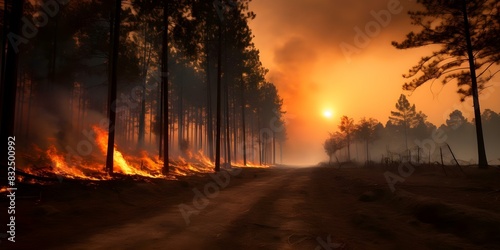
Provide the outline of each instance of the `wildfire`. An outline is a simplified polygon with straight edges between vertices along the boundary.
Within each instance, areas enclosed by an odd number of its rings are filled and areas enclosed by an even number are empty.
[[[122,153],[118,150],[115,144],[113,158],[114,156],[114,172],[121,173],[129,175],[139,175],[154,178],[164,177],[161,173],[161,169],[163,165],[162,161],[158,159],[154,160],[148,155],[146,151],[141,152],[142,157],[136,158],[130,156],[126,159]],[[94,126],[93,129],[96,134],[96,141],[99,148],[104,155],[106,154],[107,150],[108,133],[104,130],[98,127],[99,126]]]
[[[267,168],[270,166],[268,165],[258,165],[251,162],[247,162],[245,166],[243,163],[237,163],[233,164],[234,166],[243,168],[247,167],[245,168]]]
[[[46,152],[51,161],[54,174],[59,176],[63,176],[69,178],[79,178],[84,179],[99,180],[99,178],[92,177],[87,175],[80,169],[75,167],[69,166],[65,160],[64,156],[59,153],[54,145],[50,145]],[[95,171],[96,169],[89,166],[82,165],[82,167]]]
[[[45,151],[35,146],[35,152],[39,155],[38,159],[31,158],[28,162],[33,166],[22,169],[27,173],[40,176],[54,176],[75,179],[98,180],[107,180],[112,178],[106,173],[104,159],[107,152],[108,135],[107,131],[97,126],[91,127],[95,133],[95,141],[91,143],[97,146],[98,150],[85,157],[67,158],[68,155],[58,150],[55,138],[49,138],[51,144]],[[185,176],[195,174],[211,173],[214,169],[214,164],[210,158],[204,155],[201,150],[194,153],[189,152],[186,156],[188,159],[179,156],[178,158],[170,161],[170,173],[166,177],[162,172],[164,162],[156,156],[152,156],[146,151],[139,151],[139,156],[124,154],[115,144],[113,153],[114,161],[114,165],[113,172],[128,175],[133,175],[142,176],[150,178],[175,178],[175,176]],[[268,167],[247,163],[246,166],[236,163],[232,166],[241,167]]]

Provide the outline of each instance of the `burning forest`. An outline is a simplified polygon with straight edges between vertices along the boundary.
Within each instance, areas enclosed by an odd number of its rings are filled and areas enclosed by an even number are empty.
[[[225,18],[234,26],[221,21],[207,22],[208,18],[218,19],[218,10],[210,4],[198,4],[199,12],[184,13],[186,8],[193,8],[186,1],[174,4],[134,2],[130,5],[114,5],[110,2],[33,3],[29,1],[10,2],[2,13],[12,15],[2,26],[5,31],[17,32],[25,37],[33,35],[29,44],[9,43],[19,65],[12,69],[8,62],[6,72],[15,72],[15,86],[3,92],[6,123],[2,122],[2,131],[15,135],[18,177],[21,182],[24,175],[61,179],[108,180],[117,174],[169,179],[199,173],[209,173],[222,168],[271,165],[276,162],[276,144],[283,143],[284,138],[282,102],[274,85],[265,81],[266,69],[260,64],[258,51],[251,41],[252,34],[246,22],[254,17],[246,1],[234,6]],[[271,119],[281,128],[260,133],[268,127]],[[38,25],[36,17],[41,15],[50,19],[43,25]],[[19,24],[19,15],[27,17]],[[221,51],[220,42],[225,45]],[[92,13],[94,18],[87,18]]]
[[[488,0],[467,1],[327,0],[0,0],[0,29],[2,40],[0,82],[0,239],[1,249],[500,249],[500,192],[500,119],[498,91],[500,80],[500,1]]]

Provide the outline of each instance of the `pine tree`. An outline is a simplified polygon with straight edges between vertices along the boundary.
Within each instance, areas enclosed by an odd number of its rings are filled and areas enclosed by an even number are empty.
[[[410,104],[405,95],[401,94],[398,101],[395,105],[397,111],[391,111],[391,115],[389,118],[392,124],[402,127],[403,129],[405,140],[405,145],[407,152],[409,148],[408,145],[408,131],[411,127],[418,119],[415,104]]]
[[[419,0],[419,2],[425,9],[417,11],[410,11],[409,14],[413,24],[421,27],[421,31],[416,34],[412,32],[408,33],[405,40],[401,43],[391,42],[398,49],[403,49],[423,47],[429,45],[438,45],[442,47],[428,56],[422,57],[419,63],[409,70],[409,74],[403,76],[408,79],[413,78],[410,82],[404,84],[402,88],[412,91],[427,82],[440,79],[444,85],[454,80],[458,86],[458,91],[462,100],[471,95],[473,100],[479,161],[479,167],[487,167],[487,162],[483,134],[479,101],[479,92],[495,74],[490,71],[491,66],[500,62],[500,52],[497,45],[500,41],[498,34],[500,27],[499,17],[500,2],[492,0],[480,0],[474,1],[460,0],[456,1],[444,0],[433,1]]]

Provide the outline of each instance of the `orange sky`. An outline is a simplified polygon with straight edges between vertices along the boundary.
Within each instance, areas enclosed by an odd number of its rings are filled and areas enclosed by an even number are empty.
[[[253,0],[249,7],[257,14],[257,18],[249,23],[255,36],[254,41],[261,54],[261,60],[266,68],[270,70],[267,78],[277,86],[285,105],[288,139],[284,151],[283,162],[297,164],[314,164],[327,158],[321,145],[330,132],[336,131],[341,116],[346,115],[358,120],[363,116],[375,118],[385,124],[401,93],[410,94],[409,99],[420,110],[429,116],[429,121],[438,125],[442,124],[452,110],[459,109],[471,119],[471,100],[461,103],[456,92],[456,85],[450,84],[444,87],[437,81],[432,85],[428,83],[413,93],[403,92],[402,85],[405,80],[401,77],[412,66],[417,63],[420,57],[429,53],[430,49],[397,50],[390,45],[391,41],[402,41],[408,31],[416,29],[410,23],[407,11],[415,8],[415,1],[381,0],[374,1],[354,0]],[[348,57],[341,51],[341,43],[355,45],[356,27],[364,30],[367,24],[378,21],[372,13],[391,13],[386,26],[379,24],[380,30],[373,29],[373,33],[358,52]],[[488,108],[500,112],[500,77],[491,81],[487,94],[480,98],[482,109]],[[323,117],[323,111],[330,109],[334,115],[330,119]]]

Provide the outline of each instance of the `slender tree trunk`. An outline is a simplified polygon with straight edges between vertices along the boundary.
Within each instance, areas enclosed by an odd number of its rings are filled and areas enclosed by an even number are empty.
[[[276,145],[275,140],[276,142],[276,138],[275,134],[276,134],[273,130],[273,135],[272,142],[273,146],[272,147],[272,164],[275,165],[276,163]]]
[[[164,27],[162,39],[162,63],[161,84],[163,92],[162,100],[163,104],[163,126],[164,130],[163,141],[164,142],[163,149],[163,154],[164,164],[162,172],[165,174],[169,172],[169,157],[168,150],[169,152],[168,119],[168,113],[169,115],[168,106],[168,70],[168,58],[169,54],[168,41],[168,0],[163,0],[163,27]]]
[[[141,98],[141,106],[140,104],[141,109],[139,115],[138,143],[137,146],[138,149],[142,149],[145,143],[146,111],[146,87],[147,83],[148,67],[151,55],[151,49],[148,49],[147,42],[148,38],[147,34],[148,30],[147,24],[142,24],[144,25],[143,34],[145,39],[144,44],[142,68],[142,72],[143,80]]]
[[[235,93],[236,91],[233,86],[232,95],[232,106],[231,104],[232,110],[232,129],[233,133],[232,137],[233,155],[233,161],[236,162],[237,162],[237,151],[238,129],[236,121],[237,121],[236,117],[236,95]]]
[[[177,144],[179,149],[181,148],[181,144],[183,139],[184,130],[183,125],[183,84],[184,84],[182,80],[182,71],[180,74],[181,76],[179,80],[180,82],[179,88],[179,92],[177,98],[177,139],[178,144]]]
[[[210,74],[210,65],[209,61],[210,59],[207,50],[207,67],[206,77],[207,83],[207,103],[206,122],[207,126],[206,127],[206,132],[208,148],[209,160],[210,158],[213,162],[214,160],[214,144],[213,137],[214,133],[213,128],[213,122],[212,101],[212,92]]]
[[[154,143],[152,143],[153,125],[153,116],[154,98],[150,98],[150,104],[149,127],[149,144],[150,146]]]
[[[245,167],[247,163],[246,153],[247,149],[246,148],[246,138],[245,119],[245,106],[246,104],[244,92],[244,84],[243,75],[241,78],[241,90],[240,94],[241,102],[241,110],[242,126],[242,130],[243,150],[243,161]]]
[[[229,108],[230,110],[229,103],[230,105],[229,98],[229,83],[227,77],[224,77],[225,87],[225,108],[226,128],[226,147],[227,157],[226,161],[229,167],[230,165],[231,167],[231,140],[230,125]]]
[[[112,174],[113,172],[114,150],[115,136],[116,110],[114,106],[116,105],[117,87],[117,69],[118,57],[120,32],[121,12],[121,0],[115,0],[115,13],[113,25],[112,49],[111,64],[111,74],[108,93],[108,114],[109,118],[108,137],[107,157],[106,162],[106,168],[108,173]]]
[[[255,133],[254,135],[255,130],[255,126],[254,122],[255,118],[253,114],[249,117],[251,117],[251,125],[252,123],[251,130],[251,145],[252,157],[252,161],[253,163],[257,162],[255,160]]]
[[[146,77],[145,77],[142,88],[141,103],[140,105],[141,109],[139,114],[138,135],[138,140],[137,149],[142,149],[144,146],[145,137],[145,133],[146,105],[146,97],[145,99],[146,91]]]
[[[259,165],[262,165],[263,164],[262,151],[262,139],[260,135],[261,134],[256,135],[258,136],[258,151]],[[260,125],[260,118],[261,117],[257,116],[257,127],[261,126]]]
[[[222,57],[221,53],[222,51],[222,19],[219,24],[218,31],[218,46],[217,69],[217,102],[216,133],[216,152],[215,167],[215,171],[220,171],[220,160],[221,128],[221,85],[222,69],[221,65]]]
[[[159,151],[159,158],[163,158],[163,135],[164,131],[166,133],[167,131],[166,126],[164,129],[163,116],[164,111],[163,113],[164,102],[163,104],[165,92],[165,87],[163,83],[163,71],[162,72],[160,74],[161,79],[161,83],[159,84],[160,92],[160,100],[158,101],[159,105],[157,114],[159,125],[158,143]],[[161,60],[162,66],[161,64],[162,70],[163,70],[163,65],[164,61],[163,58],[163,54],[162,55],[162,62]],[[162,48],[162,53],[164,52]]]
[[[472,86],[471,85],[474,107],[474,112],[476,132],[478,151],[478,162],[479,168],[487,168],[488,165],[485,148],[484,141],[482,126],[481,114],[479,101],[479,97],[477,81],[475,66],[473,50],[470,33],[470,29],[469,25],[467,9],[467,4],[466,0],[462,0],[463,2],[463,12],[465,35],[469,64]]]

